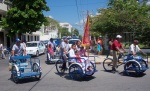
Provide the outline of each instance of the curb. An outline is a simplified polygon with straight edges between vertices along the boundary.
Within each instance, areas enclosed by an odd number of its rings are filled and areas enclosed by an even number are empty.
[[[95,62],[95,64],[101,64],[103,62]]]

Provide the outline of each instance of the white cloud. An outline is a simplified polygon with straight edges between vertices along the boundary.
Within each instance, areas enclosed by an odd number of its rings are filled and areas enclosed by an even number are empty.
[[[53,19],[53,18],[50,14],[48,17]]]
[[[83,26],[85,23],[86,19],[84,19],[80,20],[80,21],[75,23],[76,25]]]

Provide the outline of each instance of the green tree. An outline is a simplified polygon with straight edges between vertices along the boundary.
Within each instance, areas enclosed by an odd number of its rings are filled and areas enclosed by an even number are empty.
[[[45,21],[46,23],[46,19],[43,14],[43,11],[48,11],[49,9],[50,8],[46,5],[46,1],[44,0],[13,0],[12,3],[12,8],[9,10],[8,11],[5,18],[2,19],[3,28],[7,30],[8,31],[8,35],[11,36],[12,36],[17,33],[29,33],[37,31],[39,29],[40,29],[41,26]]]
[[[48,25],[53,24],[59,26],[59,22],[49,17],[44,17],[46,18],[46,22],[44,22],[45,27],[46,26],[50,26]]]
[[[75,28],[73,31],[73,34],[77,36],[79,35],[79,33],[78,29]]]
[[[146,44],[150,42],[150,35],[147,34],[150,33],[150,6],[146,5],[146,3],[145,2],[141,3],[138,3],[137,0],[110,0],[109,4],[109,8],[105,9],[99,9],[99,11],[100,15],[96,16],[97,17],[92,18],[91,30],[96,32],[100,32],[102,35],[105,34],[109,35],[116,34],[123,34],[125,32],[132,32],[137,34],[135,35],[139,37],[139,39],[146,40],[141,42],[146,43]]]
[[[71,36],[71,34],[68,30],[67,28],[60,28],[60,30],[59,30],[61,34],[62,38],[64,36]]]

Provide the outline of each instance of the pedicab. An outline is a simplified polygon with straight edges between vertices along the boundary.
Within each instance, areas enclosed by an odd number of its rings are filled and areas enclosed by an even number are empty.
[[[61,60],[60,57],[60,53],[56,51],[55,53],[54,51],[54,55],[50,54],[47,52],[46,58],[46,62],[47,64],[54,63],[59,60]]]
[[[133,57],[133,55],[129,54],[123,55],[125,54],[120,54],[119,59],[118,57],[117,68],[122,65],[124,64],[124,73],[129,76],[133,76],[133,77],[137,76],[142,73],[146,71],[148,68],[149,70],[148,63],[148,56],[144,57],[143,56],[139,56]],[[104,58],[103,64],[103,68],[106,69],[104,70],[108,72],[112,71],[113,61],[113,59],[111,58],[107,58],[105,60]],[[120,59],[122,59],[122,63],[121,61]]]
[[[124,70],[127,75],[132,76],[138,76],[138,75],[143,73],[144,72],[148,69],[149,69],[148,64],[148,56],[144,56],[146,57],[140,55],[133,57],[135,56],[129,55],[127,55],[129,56],[125,58],[126,61],[124,66]]]
[[[56,69],[59,74],[64,74],[66,70],[67,71],[68,69],[69,76],[74,80],[80,80],[85,77],[87,76],[91,76],[96,72],[95,57],[96,56],[90,56],[88,57],[92,57],[95,59],[93,60],[89,60],[90,64],[92,70],[88,71],[85,69],[84,68],[82,64],[82,63],[77,61],[78,59],[74,57],[66,57],[66,55],[64,55],[62,60],[58,60],[56,63]],[[76,61],[77,62],[72,62],[69,60],[73,60],[72,59]],[[67,67],[65,68],[63,67],[64,65],[65,63]],[[84,60],[86,59],[84,58],[79,58]],[[87,66],[85,63],[85,68]]]
[[[37,58],[31,58],[31,56],[29,55],[25,56],[16,56],[10,57],[10,62],[12,63],[11,67],[12,65],[11,70],[11,77],[14,82],[17,83],[21,80],[19,79],[29,78],[33,78],[33,77],[37,79],[38,81],[41,77],[42,73],[40,65],[40,60]]]

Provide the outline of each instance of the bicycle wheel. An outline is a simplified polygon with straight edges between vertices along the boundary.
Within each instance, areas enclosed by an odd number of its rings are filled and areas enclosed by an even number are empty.
[[[38,65],[36,64],[38,63],[34,63],[33,66],[33,72],[36,72],[40,74],[38,75],[36,75],[35,78],[39,80],[40,79],[42,74],[40,73],[40,69]]]
[[[104,70],[108,72],[112,71],[113,61],[113,59],[110,59],[108,58],[104,60],[103,63],[103,68],[106,69]]]
[[[56,62],[55,66],[56,64],[56,69],[59,74],[64,74],[65,70],[65,68],[63,68],[63,66],[64,62],[61,60],[56,61]]]
[[[84,75],[83,73],[83,69],[81,68],[82,67],[77,64],[72,64],[69,68],[69,75],[72,79],[77,80],[81,80]]]
[[[134,77],[139,75],[140,73],[140,65],[136,62],[127,62],[124,66],[124,70],[127,75],[129,76],[133,76]]]
[[[12,69],[12,80],[16,83],[20,82],[19,81],[17,74],[17,71],[15,66],[13,66]]]

